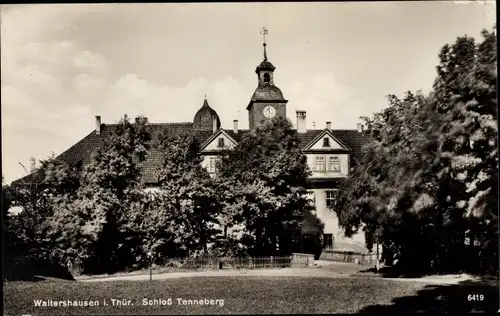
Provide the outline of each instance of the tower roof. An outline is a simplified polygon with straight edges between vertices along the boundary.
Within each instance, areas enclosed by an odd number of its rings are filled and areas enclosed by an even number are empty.
[[[255,71],[257,74],[262,70],[267,70],[274,71],[275,69],[274,65],[270,62],[266,60],[264,60],[258,65]]]
[[[211,130],[213,127],[213,120],[216,119],[217,129],[221,126],[219,117],[217,113],[214,109],[209,106],[207,99],[205,99],[203,104],[201,108],[197,112],[194,117],[193,122],[193,129],[204,129]]]
[[[253,101],[286,101],[283,96],[283,94],[281,90],[277,87],[273,85],[265,84],[267,85],[259,85],[254,92],[251,99]]]

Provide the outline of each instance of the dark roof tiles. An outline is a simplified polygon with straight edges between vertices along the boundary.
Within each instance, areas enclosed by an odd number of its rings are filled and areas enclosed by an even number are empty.
[[[213,127],[213,120],[216,119],[216,128],[220,128],[221,124],[219,117],[217,113],[214,109],[210,107],[207,100],[205,99],[203,104],[201,108],[197,112],[194,117],[193,122],[193,127],[197,129],[206,129],[211,130]]]
[[[261,69],[264,70],[270,70],[274,71],[276,69],[274,65],[270,62],[266,60],[263,60],[256,69],[256,73],[258,73]]]
[[[100,134],[93,131],[81,140],[57,157],[70,165],[74,165],[80,162],[87,163],[91,155],[99,146],[103,144],[104,139],[110,136],[116,124],[102,124]],[[200,146],[208,140],[213,134],[213,130],[203,130],[193,129],[193,123],[149,123],[148,126],[151,132],[153,140],[157,139],[160,133],[165,132],[171,135],[178,135],[182,133],[192,133],[198,139]],[[356,130],[331,130],[332,134],[346,144],[352,151],[353,159],[359,159],[362,146],[369,142],[369,138],[360,133]],[[160,163],[161,159],[161,154],[156,149],[151,148],[145,161],[141,164],[143,169],[143,181],[146,183],[154,183],[156,180],[156,170]],[[302,149],[318,136],[324,129],[314,130],[308,130],[304,133],[299,133],[298,138]],[[223,130],[238,143],[250,130],[239,130],[236,134],[231,128]],[[28,176],[13,182],[20,183],[32,178]]]
[[[251,100],[254,101],[283,101],[286,99],[284,99],[282,91],[277,87],[273,85],[267,84],[262,84],[257,87],[252,96]]]

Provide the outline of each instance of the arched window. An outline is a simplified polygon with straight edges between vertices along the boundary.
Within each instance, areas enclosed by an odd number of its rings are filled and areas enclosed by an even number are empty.
[[[270,81],[270,77],[269,73],[264,73],[264,74],[263,78],[265,83],[269,83]]]

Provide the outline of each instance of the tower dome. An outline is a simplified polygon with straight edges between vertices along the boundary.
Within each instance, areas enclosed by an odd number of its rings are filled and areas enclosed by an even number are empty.
[[[193,128],[201,130],[214,130],[214,123],[216,129],[219,129],[221,125],[219,117],[216,111],[209,106],[207,99],[205,99],[203,104],[201,108],[197,112],[194,117],[193,122]]]

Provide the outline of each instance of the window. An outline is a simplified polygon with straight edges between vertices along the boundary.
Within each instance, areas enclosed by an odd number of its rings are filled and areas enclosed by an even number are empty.
[[[317,171],[324,172],[326,168],[325,167],[325,157],[323,156],[316,156],[315,159],[315,170]]]
[[[270,77],[269,73],[264,73],[264,74],[263,78],[265,83],[269,83],[270,81]]]
[[[331,140],[327,137],[326,136],[323,140],[323,147],[330,147],[330,143],[329,140]]]
[[[323,234],[323,248],[332,248],[333,246],[333,235],[331,234]]]
[[[339,157],[333,156],[334,157],[329,157],[329,171],[338,172],[340,172],[340,164]]]
[[[326,204],[327,208],[331,208],[335,206],[335,204],[336,190],[327,190],[326,193]]]
[[[308,190],[307,193],[307,198],[309,201],[311,206],[314,207],[315,207],[315,196],[314,191],[310,190]],[[315,208],[313,211],[314,214],[315,210]]]
[[[218,147],[224,147],[224,138],[219,138],[218,141]]]
[[[81,160],[77,162],[75,166],[76,171],[79,172],[83,171],[83,161]]]
[[[209,173],[215,173],[216,171],[216,169],[217,157],[210,157],[209,166]]]

